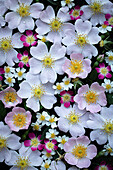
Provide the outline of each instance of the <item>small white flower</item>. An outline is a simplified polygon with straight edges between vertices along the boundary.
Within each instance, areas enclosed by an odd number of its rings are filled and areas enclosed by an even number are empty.
[[[13,79],[14,75],[12,74],[11,73],[9,77],[9,75],[5,75],[5,79],[6,78],[4,82],[10,86],[12,86],[13,88],[15,81],[14,77]]]
[[[47,112],[43,111],[42,113],[37,113],[36,118],[37,116],[37,122],[41,123],[43,127],[47,122],[47,118],[49,118],[49,116]]]
[[[70,8],[71,8],[76,4],[72,2],[75,0],[62,0],[61,3],[61,5],[62,7],[67,6]]]
[[[12,73],[15,73],[15,68],[9,66],[5,66],[4,68],[5,74],[6,75],[10,76]]]
[[[42,163],[41,168],[41,170],[47,170],[45,169],[50,170],[51,170],[50,167],[51,160],[49,159],[50,160],[46,160],[46,161]]]
[[[32,126],[34,131],[41,131],[41,129],[42,125],[38,123],[40,122],[37,121],[36,122],[31,124],[31,126]]]
[[[41,42],[46,42],[47,41],[46,36],[38,35],[37,34],[38,42],[43,41]]]
[[[50,153],[48,153],[45,149],[43,152],[42,150],[42,155],[43,153],[42,157],[44,160],[48,159],[52,159],[53,158],[52,155],[55,155],[55,151],[51,150],[53,151]]]
[[[16,78],[19,80],[25,79],[26,77],[26,72],[25,74],[26,69],[22,68],[23,69],[17,68],[16,70],[17,74],[16,72],[15,77]]]
[[[57,82],[56,85],[53,85],[53,89],[55,89],[55,94],[60,94],[60,92],[64,90],[63,85],[63,83],[61,83]]]
[[[68,141],[69,137],[68,138],[65,134],[64,136],[61,137],[60,135],[57,139],[57,141],[61,144],[58,144],[58,148],[59,146],[62,150],[63,148],[65,143]]]
[[[112,27],[104,24],[100,27],[99,28],[99,32],[104,34],[105,33],[108,31],[111,31],[112,29]]]
[[[109,57],[105,57],[106,64],[107,62],[109,65],[113,65],[113,52],[112,51],[108,51],[107,53],[106,51],[106,55]]]
[[[58,122],[58,118],[56,117],[54,116],[56,115],[52,115],[52,116],[47,117],[48,122],[45,124],[48,126],[52,125],[51,126],[51,128],[53,128],[57,127],[56,122],[57,120]]]
[[[49,132],[46,132],[46,138],[49,139],[57,139],[57,135],[60,133],[55,129],[49,129]]]
[[[68,90],[72,88],[74,86],[71,82],[70,84],[71,79],[66,77],[66,75],[63,79],[63,81],[62,85],[64,89],[64,90]]]
[[[104,79],[104,83],[102,83],[102,85],[105,89],[105,91],[110,93],[113,92],[113,80],[112,82],[108,79]]]
[[[104,148],[103,150],[104,154],[106,157],[109,153],[112,157],[113,155],[113,148],[109,146],[111,145],[108,144],[106,145],[104,145],[105,150]]]

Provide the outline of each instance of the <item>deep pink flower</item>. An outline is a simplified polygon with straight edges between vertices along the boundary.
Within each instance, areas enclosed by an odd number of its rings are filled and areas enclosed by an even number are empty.
[[[100,68],[98,67],[94,68],[97,70],[97,73],[100,73],[98,76],[99,79],[104,79],[105,77],[110,78],[113,76],[109,73],[111,71],[111,67],[109,66],[105,67],[105,64],[103,63],[101,63],[99,64]]]
[[[27,67],[31,67],[29,65],[29,61],[30,57],[28,55],[28,51],[25,50],[23,53],[23,55],[19,53],[18,52],[17,57],[20,61],[18,65],[20,68],[24,68],[23,67],[25,64]]]
[[[99,82],[95,82],[90,86],[90,88],[88,84],[84,85],[78,89],[78,94],[75,95],[74,100],[77,104],[78,102],[78,107],[81,111],[82,110],[86,108],[86,110],[92,112],[90,113],[95,113],[100,111],[101,110],[101,106],[105,106],[107,103],[106,97],[105,95],[105,91],[104,87],[101,86],[97,83]]]
[[[98,170],[102,169],[109,170],[113,170],[113,167],[110,165],[109,165],[105,163],[107,162],[103,161],[99,164],[101,165],[96,166],[94,170]]]
[[[97,150],[96,146],[91,144],[92,145],[88,145],[90,144],[90,141],[88,137],[86,136],[82,136],[77,138],[73,137],[69,138],[67,142],[64,145],[64,150],[66,153],[64,158],[69,164],[74,165],[75,165],[80,168],[87,168],[89,167],[91,163],[90,159],[93,159],[97,154]]]
[[[106,20],[107,19],[111,18],[111,16],[108,12],[105,16]]]
[[[4,68],[0,68],[0,74],[4,74],[5,73]]]
[[[15,89],[11,87],[9,87],[4,90],[0,92],[0,99],[4,104],[5,107],[9,108],[13,106],[13,107],[20,103],[22,103],[22,99],[18,96]]]
[[[33,36],[33,32],[31,30],[27,30],[26,33],[26,35],[22,35],[20,38],[20,40],[24,43],[22,44],[26,47],[29,47],[31,44],[31,46],[35,46],[37,43],[36,39],[37,41],[37,34],[36,32]]]
[[[52,150],[57,150],[58,148],[58,146],[56,146],[57,142],[55,139],[54,139],[50,141],[49,139],[45,139],[44,142],[45,143],[44,147],[49,154],[50,152],[51,154]]]
[[[22,129],[28,129],[29,126],[31,122],[31,118],[32,116],[30,112],[25,110],[24,108],[18,107],[14,107],[11,112],[9,112],[5,118],[5,123],[9,126],[12,131],[16,131],[17,132]]]
[[[79,9],[81,8],[79,6],[75,6],[75,8],[73,10],[72,8],[70,12],[69,12],[71,20],[76,20],[81,18],[79,17],[83,15],[83,11]]]
[[[74,102],[73,97],[75,97],[71,95],[73,95],[73,92],[71,91],[62,91],[61,93],[60,91],[61,98],[60,102],[62,105],[63,103],[65,107],[68,108],[70,106],[70,102]]]
[[[26,140],[24,141],[24,145],[27,147],[31,147],[31,150],[34,151],[38,149],[38,150],[42,150],[44,147],[44,145],[39,142],[43,141],[39,138],[41,138],[41,136],[40,134],[37,138],[34,133],[29,133],[29,135],[28,135],[30,139],[31,140]]]
[[[0,75],[0,81],[4,80],[3,79],[2,75],[1,77]]]

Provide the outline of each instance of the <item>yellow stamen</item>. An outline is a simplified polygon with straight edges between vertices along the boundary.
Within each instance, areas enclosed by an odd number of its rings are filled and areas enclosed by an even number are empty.
[[[106,75],[108,73],[108,69],[104,67],[102,68],[100,68],[100,72],[104,75]]]
[[[54,144],[52,142],[48,142],[47,145],[47,146],[49,149],[53,149],[54,148]]]
[[[66,4],[68,5],[70,2],[70,0],[65,0]]]
[[[79,122],[79,115],[78,114],[74,114],[76,113],[74,112],[70,111],[72,112],[68,115],[67,119],[69,120],[69,123],[73,124],[77,124],[75,123]]]
[[[15,92],[11,92],[9,91],[5,93],[4,98],[4,99],[6,103],[10,102],[14,103],[14,102],[18,100],[16,100],[17,98],[17,94]]]
[[[39,86],[33,86],[32,88],[32,92],[33,96],[37,99],[37,97],[40,101],[41,97],[45,94],[45,91],[42,85],[37,85]]]
[[[70,66],[69,67],[70,71],[74,74],[76,73],[77,75],[81,73],[82,71],[83,73],[83,68],[82,70],[83,66],[82,61],[81,60],[77,61],[78,60],[72,60]]]
[[[28,56],[22,56],[22,59],[23,63],[27,64],[29,60]]]
[[[103,8],[101,2],[95,0],[90,6],[94,14],[96,14],[101,13]]]
[[[0,151],[7,146],[6,139],[6,138],[0,136]]]
[[[74,43],[79,46],[82,47],[84,47],[88,42],[88,40],[87,35],[83,34],[80,34],[76,35],[74,40],[75,42]]]
[[[113,17],[112,17],[108,20],[109,24],[109,25],[113,25]]]
[[[52,31],[56,32],[61,30],[63,24],[60,20],[59,18],[57,18],[53,19],[50,23],[50,27],[51,31]]]
[[[12,83],[12,79],[13,78],[9,77],[5,80],[9,83]]]
[[[19,157],[15,164],[16,164],[17,167],[21,169],[20,170],[28,169],[26,168],[29,166],[29,162],[28,158],[23,157]]]
[[[63,101],[65,102],[69,102],[71,100],[71,96],[68,94],[64,94],[62,97]]]
[[[13,117],[13,121],[14,125],[21,128],[26,125],[26,118],[27,116],[23,113],[17,113],[19,114],[15,114]]]
[[[29,10],[30,12],[30,6],[26,5],[23,3],[22,3],[17,10],[17,14],[18,12],[21,17],[25,17],[30,15]]]
[[[84,158],[87,156],[87,147],[82,146],[84,145],[78,144],[80,145],[75,146],[73,150],[72,149],[72,153],[77,159]]]
[[[37,138],[33,138],[32,140],[31,138],[31,145],[36,147],[38,144],[39,143]]]
[[[52,67],[53,63],[54,65],[54,60],[50,57],[52,56],[45,56],[44,60],[42,61],[44,66],[44,67],[48,67],[48,68]]]
[[[64,145],[66,142],[67,141],[63,138],[61,141],[62,144]]]
[[[55,120],[54,118],[50,117],[49,122],[53,123]]]
[[[51,166],[47,163],[45,163],[44,167],[47,169]]]
[[[5,38],[0,39],[0,49],[4,51],[6,53],[10,50],[11,50],[12,47],[13,49],[11,38],[9,37],[10,38],[5,37]]]
[[[113,61],[113,56],[112,55],[108,57],[109,61]]]
[[[6,67],[5,70],[6,73],[9,73],[10,72],[10,68],[8,67]]]
[[[19,78],[20,77],[24,74],[20,71],[18,73]]]
[[[32,34],[31,36],[27,36],[26,41],[28,43],[32,44],[35,40],[34,36]]]
[[[68,80],[64,81],[65,86],[66,85],[69,85],[70,81]]]
[[[103,28],[105,29],[107,26],[108,25],[103,24],[102,27]]]
[[[51,135],[51,138],[55,138],[56,136],[53,132]]]
[[[106,84],[106,88],[107,90],[111,89],[111,85],[110,84]]]
[[[62,87],[59,83],[57,86],[56,84],[56,89],[59,90],[63,89],[62,88]]]
[[[85,96],[84,94],[85,99],[88,104],[95,103],[97,102],[98,98],[98,96],[96,92],[91,90],[87,91],[89,92],[86,92]]]
[[[79,10],[74,10],[72,14],[74,17],[78,17],[79,15]]]
[[[104,131],[109,134],[113,134],[113,120],[112,122],[110,121],[106,121],[104,125]]]

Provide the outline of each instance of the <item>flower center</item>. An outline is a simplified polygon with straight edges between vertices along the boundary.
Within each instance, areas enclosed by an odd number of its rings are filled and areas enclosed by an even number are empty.
[[[71,99],[71,95],[68,94],[64,94],[62,97],[63,101],[65,102],[69,102]]]
[[[112,122],[108,121],[110,122],[105,122],[104,127],[104,131],[109,134],[113,134],[113,120]]]
[[[33,97],[34,96],[37,100],[37,97],[40,101],[40,99],[45,93],[45,91],[42,85],[39,85],[32,88]]]
[[[110,56],[108,57],[109,61],[113,61],[113,56]]]
[[[29,36],[27,36],[26,41],[27,43],[32,44],[35,40],[35,39],[33,35]]]
[[[72,60],[70,66],[69,67],[70,71],[74,74],[76,73],[77,75],[81,73],[82,71],[83,73],[83,68],[82,70],[83,66],[82,61],[81,60],[77,61],[78,60]]]
[[[24,74],[20,71],[18,73],[19,78],[20,77]]]
[[[106,84],[106,88],[107,90],[111,89],[111,85],[110,84]]]
[[[65,86],[66,85],[69,85],[70,81],[68,80],[64,81]]]
[[[28,158],[21,157],[20,156],[16,162],[16,166],[19,168],[21,169],[19,170],[24,170],[25,167],[27,169],[28,165],[29,167],[29,162]]]
[[[50,23],[50,27],[51,31],[52,31],[56,32],[61,30],[62,25],[63,25],[59,18],[57,18],[53,19]]]
[[[54,61],[53,60],[51,57],[52,56],[46,56],[43,61],[44,68],[45,67],[49,68],[52,67]]]
[[[96,14],[101,13],[103,8],[102,9],[102,4],[100,2],[96,1],[94,1],[90,6],[94,14]]]
[[[28,56],[22,56],[22,59],[23,63],[26,63],[24,64],[28,63],[29,59]]]
[[[112,17],[108,20],[109,24],[109,25],[113,25],[113,17]]]
[[[52,142],[48,142],[47,145],[48,149],[53,149],[54,148],[54,144]]]
[[[78,17],[79,15],[79,10],[74,10],[72,14],[74,17]]]
[[[53,132],[51,135],[51,138],[55,138],[56,136]]]
[[[42,42],[46,42],[46,38],[43,36],[41,40]]]
[[[97,102],[98,98],[98,96],[96,92],[91,90],[87,91],[89,92],[86,92],[85,96],[84,94],[85,99],[88,104],[95,103]]]
[[[9,83],[12,83],[12,79],[13,78],[9,77],[5,80]]]
[[[110,148],[105,149],[109,152],[107,153],[112,153],[113,152],[112,148],[108,147]]]
[[[66,142],[67,141],[63,138],[61,141],[62,144],[64,145]]]
[[[45,116],[41,115],[40,120],[43,121],[45,120]]]
[[[6,67],[5,70],[6,73],[9,73],[10,72],[10,68],[8,67]]]
[[[72,112],[68,115],[67,119],[69,120],[69,125],[70,123],[73,124],[77,124],[75,123],[79,122],[79,115],[76,115],[75,112],[74,112],[70,111]]]
[[[51,166],[47,163],[45,163],[44,167],[47,169]]]
[[[87,156],[87,148],[80,144],[76,146],[75,145],[72,151],[72,153],[77,159],[84,158]]]
[[[57,90],[61,90],[62,88],[62,87],[59,83],[56,87]]]
[[[20,128],[23,128],[21,127],[25,126],[26,122],[26,115],[23,113],[17,113],[19,114],[15,114],[13,117],[13,121],[14,125]]]
[[[108,26],[104,24],[102,26],[103,30],[104,29]]]
[[[0,136],[0,152],[2,148],[3,149],[5,146],[6,148],[6,138],[4,138]]]
[[[39,125],[34,125],[33,128],[38,131],[39,129]]]
[[[4,52],[8,52],[11,48],[13,48],[12,44],[10,43],[12,42],[11,39],[12,38],[2,38],[0,41],[0,49],[4,51]]]
[[[65,0],[66,4],[69,4],[70,2],[70,0]]]
[[[17,10],[17,14],[18,12],[21,17],[25,17],[30,15],[29,10],[30,12],[30,6],[26,5],[23,3],[22,3]]]
[[[49,121],[50,122],[52,123],[56,120],[54,118],[50,118]]]
[[[14,103],[14,102],[18,100],[16,100],[17,98],[17,94],[15,92],[11,92],[9,91],[5,93],[4,98],[4,99],[6,103],[10,102]]]
[[[37,138],[35,138],[31,140],[31,145],[36,147],[38,144],[39,143]]]
[[[104,67],[105,68],[101,68],[100,70],[101,74],[105,75],[104,76],[108,73],[108,69]]]
[[[75,44],[81,47],[84,47],[88,42],[87,35],[83,34],[78,34],[77,36],[76,34]]]

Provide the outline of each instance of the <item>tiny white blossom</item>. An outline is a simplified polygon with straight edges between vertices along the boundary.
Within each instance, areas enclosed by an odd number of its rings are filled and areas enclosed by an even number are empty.
[[[50,167],[51,160],[50,159],[45,161],[44,161],[41,166],[41,170],[51,170]]]
[[[62,7],[67,6],[70,8],[71,8],[76,4],[72,2],[75,0],[62,0],[61,3],[61,5]]]
[[[102,85],[105,89],[105,91],[110,93],[113,92],[113,80],[112,82],[108,79],[104,79],[104,83],[102,83]]]
[[[108,144],[106,145],[104,145],[104,147],[103,151],[105,156],[107,156],[109,153],[112,157],[113,155],[113,148],[109,146],[111,145]]]
[[[62,85],[64,89],[64,90],[68,90],[72,88],[74,86],[71,82],[70,84],[71,79],[66,77],[66,75],[63,79],[63,81]]]
[[[49,132],[46,132],[46,138],[49,139],[56,139],[58,134],[60,133],[55,129],[49,129]]]
[[[15,73],[15,68],[9,66],[5,66],[4,68],[5,74],[6,75],[10,76],[12,73]]]
[[[17,68],[16,71],[15,78],[17,78],[19,80],[25,79],[26,77],[26,72],[25,74],[26,69],[22,68],[23,69]]]
[[[10,86],[12,86],[13,88],[15,81],[14,77],[13,79],[14,75],[12,74],[9,75],[11,76],[5,75],[6,80],[5,78],[4,82]]]
[[[104,34],[105,33],[108,31],[111,31],[112,29],[112,27],[104,24],[100,27],[99,28],[99,32]]]
[[[50,117],[49,116],[47,112],[43,111],[42,113],[37,113],[36,118],[37,116],[37,122],[41,123],[43,127],[45,125],[48,119],[46,119]]]
[[[45,149],[43,152],[42,150],[42,155],[43,153],[42,157],[44,160],[48,159],[52,159],[53,158],[52,155],[55,155],[55,151],[53,149],[51,153],[48,153]]]
[[[107,62],[109,65],[113,65],[113,52],[112,51],[108,51],[107,53],[106,51],[106,55],[109,57],[105,57],[106,64]]]
[[[61,144],[58,144],[58,148],[59,146],[62,150],[63,148],[65,143],[68,141],[69,137],[68,138],[65,134],[64,136],[61,137],[60,135],[57,139],[57,141]]]
[[[49,121],[45,124],[48,126],[52,125],[51,126],[51,128],[53,128],[57,127],[56,122],[57,120],[58,122],[58,118],[56,117],[54,116],[56,115],[52,115],[52,116],[47,117],[47,121]]]
[[[53,89],[55,89],[55,94],[60,94],[60,92],[64,90],[63,85],[63,83],[61,83],[57,82],[56,85],[53,85]]]
[[[41,129],[42,125],[38,123],[40,122],[37,121],[36,122],[31,124],[31,126],[32,126],[34,131],[41,131]]]

